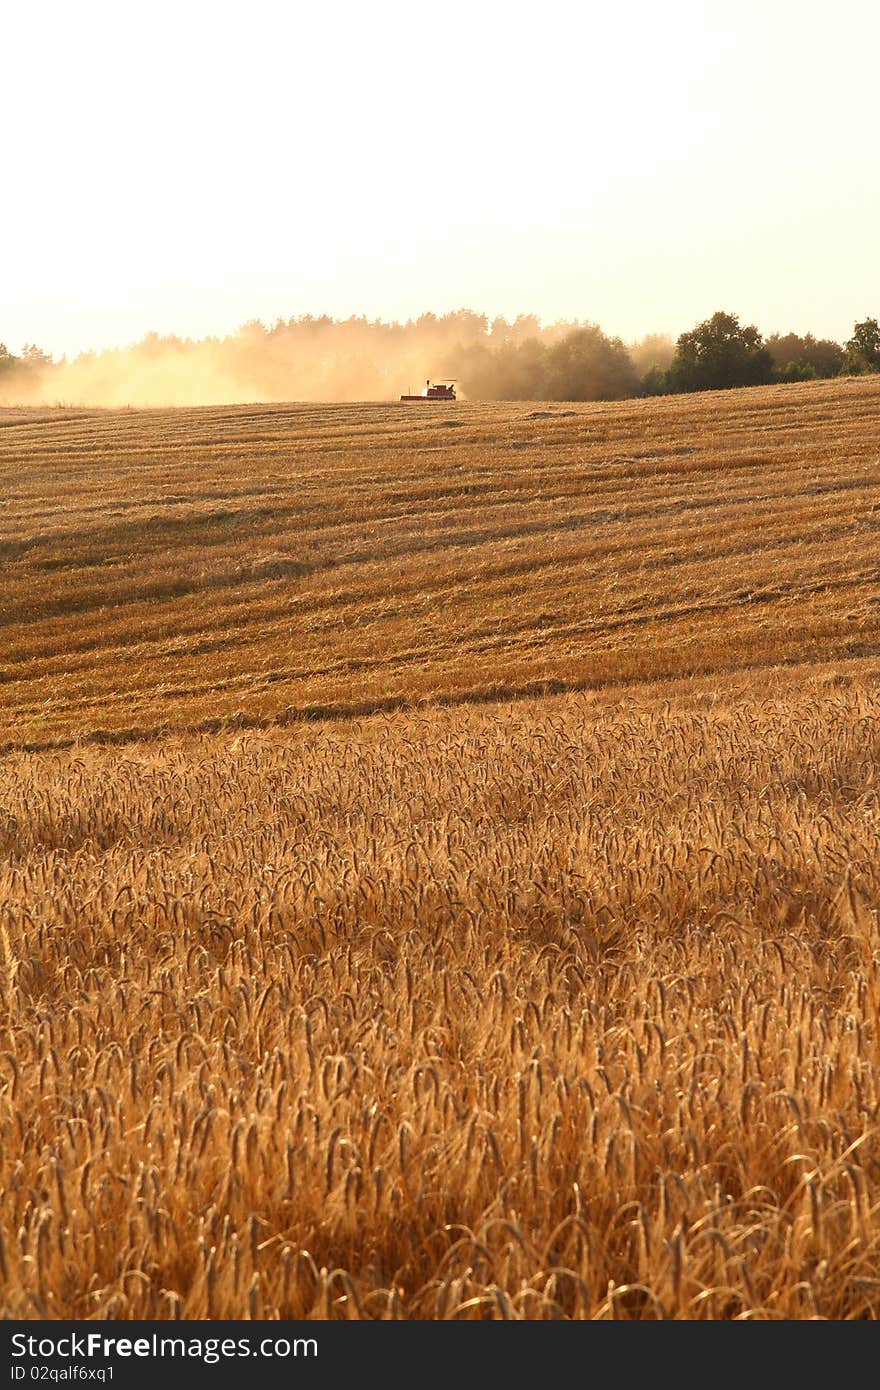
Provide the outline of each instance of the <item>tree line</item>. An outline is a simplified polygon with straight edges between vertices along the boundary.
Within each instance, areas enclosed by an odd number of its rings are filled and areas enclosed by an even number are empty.
[[[755,326],[741,324],[737,315],[720,310],[675,340],[656,333],[629,345],[590,322],[559,322],[545,327],[534,315],[493,319],[464,309],[445,315],[426,314],[404,323],[305,316],[277,321],[271,328],[255,320],[225,338],[189,339],[152,333],[131,347],[55,361],[32,343],[15,356],[0,342],[0,400],[35,399],[105,404],[290,399],[386,399],[421,386],[426,376],[457,379],[461,394],[478,399],[606,400],[880,372],[880,328],[875,317],[856,323],[846,343],[791,332],[763,337]]]
[[[852,337],[843,344],[808,334],[775,333],[765,340],[755,325],[742,325],[737,315],[719,311],[674,341],[659,334],[627,346],[618,338],[608,338],[597,325],[577,325],[549,343],[536,334],[493,347],[491,343],[474,345],[465,358],[465,377],[470,395],[499,399],[591,400],[699,391],[880,372],[880,326],[874,317],[855,324]]]

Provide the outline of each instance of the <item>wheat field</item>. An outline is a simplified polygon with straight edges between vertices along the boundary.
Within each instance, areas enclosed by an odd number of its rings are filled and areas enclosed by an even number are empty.
[[[877,600],[880,596],[880,383],[870,379],[561,410],[466,404],[414,414],[389,406],[148,412],[0,412],[3,571],[0,796],[0,1308],[12,1318],[700,1319],[872,1318],[880,1312],[880,836]]]
[[[287,406],[164,411],[0,411],[0,634],[0,747],[43,746],[97,733],[117,737],[390,709],[422,700],[468,700],[549,690],[628,687],[635,682],[872,656],[880,644],[880,378],[565,408],[523,405]]]

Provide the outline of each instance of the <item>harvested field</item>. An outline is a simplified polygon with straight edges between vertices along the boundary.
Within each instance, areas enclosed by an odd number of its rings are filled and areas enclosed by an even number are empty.
[[[0,465],[4,502],[0,530],[0,746],[40,745],[99,733],[120,737],[235,721],[244,725],[400,706],[426,699],[459,700],[548,689],[593,689],[787,664],[877,659],[880,642],[880,382],[870,378],[546,411],[524,405],[290,406],[161,411],[0,411]]]
[[[873,1318],[880,1315],[880,835],[878,654],[880,382],[869,379],[575,409],[555,420],[526,406],[275,408],[163,412],[0,413],[4,490],[0,801],[0,1313],[11,1318]],[[500,689],[536,697],[490,701]]]

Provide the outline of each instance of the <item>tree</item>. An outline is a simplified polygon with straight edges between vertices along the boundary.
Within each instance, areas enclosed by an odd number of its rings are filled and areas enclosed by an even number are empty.
[[[645,396],[654,396],[666,394],[670,391],[668,370],[664,370],[656,364],[651,366],[643,376],[641,382],[641,394]]]
[[[817,379],[817,371],[811,362],[802,359],[797,361],[791,359],[783,366],[774,366],[773,380],[780,383],[788,383],[808,381]]]
[[[690,331],[680,336],[668,375],[670,389],[674,391],[695,391],[764,384],[772,379],[773,359],[756,326],[740,326],[738,316],[719,311]]]
[[[644,377],[652,373],[665,373],[671,364],[675,354],[675,344],[670,336],[660,333],[650,333],[640,340],[630,343],[628,348],[630,357],[638,373]]]
[[[639,387],[638,376],[625,346],[619,338],[609,339],[596,324],[588,324],[567,334],[547,350],[547,372],[544,395],[546,399],[563,400],[614,400],[636,395]]]
[[[810,332],[802,336],[789,331],[785,336],[775,332],[765,341],[777,369],[789,371],[793,364],[799,367],[810,366],[814,377],[829,378],[839,375],[844,361],[844,350],[839,343],[829,339],[816,339]],[[811,379],[808,377],[794,377],[790,375],[785,379]]]
[[[876,318],[869,318],[855,325],[852,338],[845,343],[846,352],[843,368],[844,372],[855,375],[880,372],[880,327]]]
[[[26,343],[22,349],[21,361],[24,366],[32,369],[36,369],[52,365],[52,359],[51,355],[43,351],[35,344]]]
[[[538,338],[529,338],[518,344],[509,341],[494,350],[483,342],[459,351],[460,375],[468,396],[473,398],[507,400],[531,400],[544,398],[548,350]]]

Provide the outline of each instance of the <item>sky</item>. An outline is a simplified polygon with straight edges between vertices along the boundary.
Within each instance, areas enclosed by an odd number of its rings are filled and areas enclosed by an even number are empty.
[[[231,333],[244,322],[312,313],[398,320],[465,307],[494,315],[589,320],[630,341],[652,331],[678,334],[722,307],[767,332],[792,330],[845,339],[856,319],[880,315],[880,27],[879,0],[740,0],[735,8],[711,0],[470,2],[466,5],[304,3],[93,0],[33,0],[3,6],[0,81],[4,111],[0,189],[0,339],[15,353],[29,341],[56,355],[131,343],[151,330],[196,338]]]

